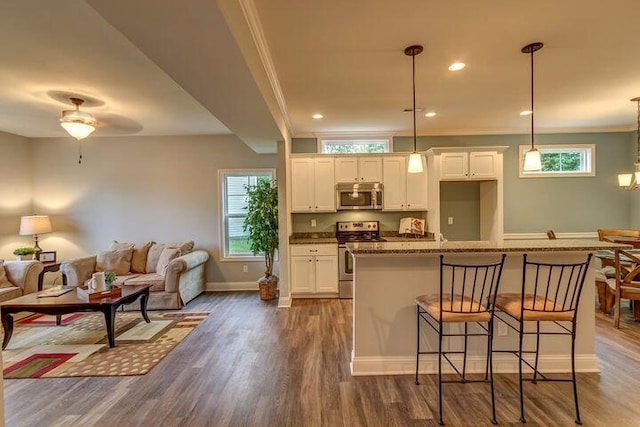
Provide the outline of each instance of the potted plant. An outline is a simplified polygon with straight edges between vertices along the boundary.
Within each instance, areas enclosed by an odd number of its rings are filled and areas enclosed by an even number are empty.
[[[247,215],[244,221],[243,230],[249,233],[250,248],[254,256],[263,252],[265,261],[265,275],[258,280],[261,300],[271,300],[275,298],[279,278],[273,274],[273,267],[275,252],[279,245],[278,232],[278,195],[276,182],[265,178],[259,179],[256,185],[246,186],[247,192]]]
[[[115,273],[111,271],[106,271],[104,275],[105,277],[105,281],[106,289],[111,289],[117,277]]]
[[[34,248],[32,247],[24,247],[22,248],[18,248],[13,251],[13,253],[18,261],[29,260],[33,259],[33,256],[36,252]]]

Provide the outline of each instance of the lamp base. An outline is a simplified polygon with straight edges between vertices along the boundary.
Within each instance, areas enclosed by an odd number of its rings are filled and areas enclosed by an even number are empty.
[[[34,235],[34,249],[36,253],[37,254],[41,252],[42,252],[42,247],[41,249],[38,243],[38,235]]]

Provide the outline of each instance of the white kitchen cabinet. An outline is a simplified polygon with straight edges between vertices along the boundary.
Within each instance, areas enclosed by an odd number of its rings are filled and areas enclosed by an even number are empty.
[[[426,160],[422,156],[423,166],[423,172],[415,174],[407,172],[408,157],[404,156],[385,157],[383,160],[383,179],[384,191],[383,210],[390,211],[427,210],[427,197]]]
[[[325,158],[293,158],[291,161],[291,186],[292,212],[335,212],[334,162],[332,157]]]
[[[298,294],[338,293],[338,264],[337,245],[333,244],[324,244],[322,245],[291,245],[290,249],[291,257],[291,276],[292,292]]]
[[[455,181],[462,180],[488,180],[497,179],[497,152],[489,151],[485,152],[481,151],[473,151],[471,152],[454,152],[441,154],[441,180],[451,180]]]
[[[377,156],[362,156],[360,157],[337,157],[335,160],[335,183],[351,183],[374,182],[381,182],[383,177],[382,168],[382,158]]]

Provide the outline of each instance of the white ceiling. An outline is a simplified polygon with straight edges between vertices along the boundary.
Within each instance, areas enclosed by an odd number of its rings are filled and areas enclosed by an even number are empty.
[[[436,111],[439,116],[431,119],[419,115],[418,134],[484,134],[529,132],[529,118],[518,115],[529,105],[529,57],[519,51],[527,43],[542,41],[546,46],[535,55],[536,97],[536,130],[544,132],[618,131],[635,129],[635,105],[628,100],[640,95],[640,41],[637,24],[640,13],[640,0],[611,0],[604,2],[577,0],[538,0],[534,1],[492,0],[305,1],[275,0],[254,0],[284,95],[294,136],[310,136],[316,132],[394,131],[400,134],[412,134],[411,114],[401,110],[411,107],[411,59],[402,52],[409,44],[423,44],[426,50],[416,58],[417,88],[417,106]],[[456,60],[464,61],[468,67],[455,74],[446,68]],[[311,115],[317,112],[324,114],[324,120],[312,120]]]
[[[416,58],[418,106],[439,113],[433,120],[418,116],[418,134],[483,134],[528,132],[529,119],[518,114],[529,105],[529,57],[519,52],[523,45],[541,40],[546,46],[536,54],[536,129],[543,132],[625,131],[635,129],[635,108],[628,99],[640,95],[640,39],[637,35],[638,0],[611,0],[604,2],[541,0],[526,2],[507,0],[404,0],[390,1],[190,0],[186,3],[169,0],[86,0],[60,1],[23,0],[0,2],[0,130],[29,137],[66,136],[58,122],[66,96],[75,95],[89,99],[83,109],[94,114],[101,124],[94,136],[209,134],[233,133],[258,152],[273,152],[284,122],[295,137],[324,132],[394,132],[403,136],[411,133],[411,115],[401,111],[411,106],[411,59],[402,53],[408,44],[423,44],[426,50]],[[456,74],[446,69],[455,60],[467,62],[467,68]],[[268,78],[276,75],[281,89],[268,87]],[[258,20],[252,24],[245,13],[255,8]],[[326,117],[315,121],[310,116],[319,111]],[[276,98],[285,109],[277,111]]]

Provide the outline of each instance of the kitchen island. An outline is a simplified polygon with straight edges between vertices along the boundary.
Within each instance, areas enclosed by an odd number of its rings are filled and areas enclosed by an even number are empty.
[[[528,252],[530,260],[559,263],[584,262],[588,253],[604,249],[625,249],[628,245],[596,241],[562,239],[558,240],[521,240],[454,242],[416,242],[347,243],[347,248],[354,258],[353,341],[351,364],[352,375],[372,375],[409,374],[415,372],[416,320],[415,296],[426,294],[437,294],[439,290],[439,255],[444,254],[446,259],[464,263],[498,262],[500,253],[507,253],[499,292],[520,292],[522,276],[522,255]],[[594,261],[592,260],[587,275],[578,312],[578,328],[576,342],[576,371],[581,372],[599,372],[594,347],[595,328],[594,305]],[[540,367],[543,372],[570,372],[570,338],[545,335],[540,343]],[[467,372],[484,372],[486,357],[486,339],[470,338]],[[509,328],[496,327],[493,349],[517,349],[517,335]],[[517,359],[509,354],[494,354],[494,372],[517,372]],[[436,357],[424,354],[421,358],[421,373],[437,373]],[[437,335],[423,327],[423,350],[437,350]],[[461,349],[461,342],[450,338],[449,349]],[[525,347],[533,345],[530,337],[525,339]],[[452,329],[461,325],[451,325]]]

